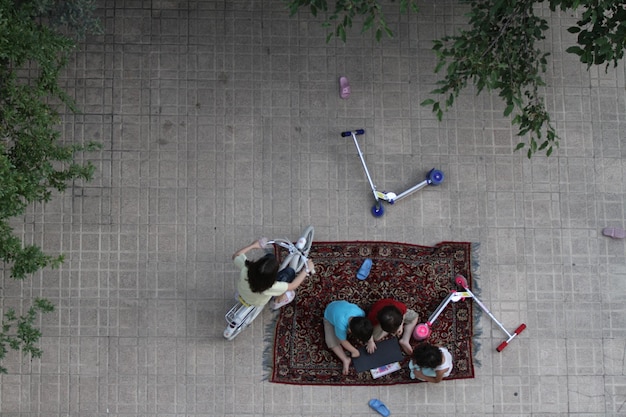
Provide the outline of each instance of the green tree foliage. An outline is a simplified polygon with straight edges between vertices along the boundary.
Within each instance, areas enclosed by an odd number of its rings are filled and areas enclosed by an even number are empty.
[[[28,310],[26,315],[18,317],[14,309],[9,309],[4,315],[2,322],[2,327],[0,333],[0,359],[4,358],[9,349],[19,350],[21,349],[24,355],[29,355],[32,357],[39,358],[43,352],[36,346],[42,334],[40,330],[35,326],[35,321],[38,313],[45,313],[53,311],[54,307],[52,303],[45,299],[37,298],[32,306]],[[0,373],[6,373],[7,369],[0,365]]]
[[[29,274],[47,266],[59,266],[64,257],[45,254],[37,245],[25,245],[14,233],[9,221],[15,217],[22,216],[31,203],[49,201],[54,191],[63,192],[70,182],[77,179],[90,180],[95,168],[89,163],[83,164],[75,162],[75,153],[98,148],[98,144],[63,144],[60,140],[60,108],[76,110],[73,101],[59,86],[57,78],[77,44],[68,32],[77,38],[99,28],[89,16],[93,8],[92,1],[13,0],[0,0],[0,258],[13,279],[23,279]],[[53,308],[47,300],[37,300],[26,316],[18,318],[12,309],[5,313],[0,336],[0,360],[5,356],[7,346],[14,349],[22,348],[24,353],[38,356],[41,352],[34,347],[41,333],[33,327],[36,312],[50,312]],[[80,25],[80,18],[85,18],[85,26]]]
[[[558,6],[563,10],[583,8],[582,17],[576,22],[576,26],[568,28],[569,33],[578,34],[577,39],[578,45],[569,47],[566,52],[574,53],[580,57],[581,62],[586,63],[588,66],[606,64],[607,68],[610,63],[615,65],[623,58],[626,45],[626,5],[623,1],[607,0],[584,1],[574,0],[561,1],[553,0],[550,4],[551,9],[555,11]]]
[[[334,29],[327,35],[327,43],[334,35],[346,42],[346,30],[352,27],[354,17],[363,17],[362,31],[374,30],[376,39],[380,41],[383,35],[393,36],[392,32],[386,23],[385,17],[381,9],[380,3],[376,0],[336,0],[334,11],[329,13],[327,0],[289,0],[288,5],[291,15],[296,14],[298,10],[302,7],[308,8],[314,17],[320,12],[328,16],[322,25],[329,28],[334,25]],[[417,4],[412,0],[399,0],[400,12],[405,13],[409,7],[413,10],[417,12]]]
[[[440,120],[461,92],[469,85],[473,85],[479,93],[484,90],[496,92],[504,102],[504,116],[511,116],[513,125],[517,126],[517,135],[527,138],[516,146],[516,151],[525,148],[528,158],[541,151],[550,156],[559,143],[556,131],[550,120],[541,89],[545,85],[542,76],[546,71],[548,53],[543,52],[536,44],[544,38],[549,26],[545,19],[535,14],[536,7],[546,1],[542,0],[521,1],[517,0],[458,0],[469,5],[468,27],[454,34],[434,41],[433,49],[437,58],[436,73],[441,73],[443,77],[432,92],[435,97],[423,101],[421,105],[430,106]],[[567,48],[567,52],[578,55],[581,62],[588,65],[616,65],[623,57],[626,44],[626,2],[613,0],[549,0],[548,4],[551,11],[580,11],[581,18],[567,31],[578,35],[576,45]],[[336,21],[334,32],[329,34],[329,40],[334,34],[345,41],[345,29],[352,27],[352,18],[357,15],[368,16],[363,27],[364,31],[371,28],[374,21],[378,31],[382,30],[391,35],[380,11],[381,6],[377,0],[337,1],[335,10],[325,22],[326,27]],[[310,7],[314,16],[318,10],[326,12],[328,8],[325,0],[294,0],[288,3],[292,15],[302,6]],[[408,3],[414,10],[413,0],[406,0],[400,4],[401,11],[406,12]],[[381,37],[377,31],[377,40]]]
[[[427,99],[421,104],[430,105],[441,121],[443,111],[449,108],[462,90],[470,83],[474,84],[479,94],[482,90],[497,91],[505,104],[504,117],[513,114],[512,124],[519,126],[518,136],[528,135],[528,143],[520,142],[515,149],[520,149],[528,145],[527,157],[544,148],[548,156],[558,144],[557,136],[539,90],[544,83],[540,75],[546,71],[547,55],[534,45],[543,38],[548,26],[547,21],[534,15],[534,2],[507,0],[500,1],[482,0],[471,2],[471,10],[468,15],[470,28],[452,36],[448,36],[434,42],[434,48],[438,61],[435,72],[439,72],[445,67],[444,78],[438,82],[438,88],[431,92],[440,96],[439,100]]]

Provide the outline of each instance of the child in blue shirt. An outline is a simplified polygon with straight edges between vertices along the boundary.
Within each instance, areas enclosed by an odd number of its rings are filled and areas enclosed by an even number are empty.
[[[324,312],[324,322],[325,338],[328,348],[334,352],[342,362],[343,366],[342,375],[348,375],[351,358],[356,358],[361,354],[347,339],[349,333],[360,341],[368,344],[368,352],[373,351],[374,343],[372,336],[373,332],[373,326],[362,309],[356,305],[343,300],[331,302],[326,308]],[[345,353],[344,349],[350,353],[350,357]]]

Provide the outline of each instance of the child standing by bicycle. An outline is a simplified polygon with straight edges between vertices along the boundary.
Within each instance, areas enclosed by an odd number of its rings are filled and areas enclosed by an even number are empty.
[[[314,273],[314,265],[311,259],[307,261],[308,268],[304,268],[296,275],[292,267],[288,267],[279,272],[279,264],[273,254],[267,254],[254,261],[248,260],[246,253],[254,249],[264,249],[266,240],[260,239],[238,250],[232,257],[235,265],[241,270],[237,286],[238,294],[245,303],[254,306],[263,306],[269,302],[271,298],[275,297],[271,307],[277,309],[291,302],[295,297],[295,291],[302,283],[306,277]]]

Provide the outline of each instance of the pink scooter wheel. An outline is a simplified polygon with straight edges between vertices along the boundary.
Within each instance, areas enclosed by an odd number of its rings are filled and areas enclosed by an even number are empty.
[[[455,279],[455,283],[461,287],[465,289],[469,287],[468,286],[467,281],[465,277],[461,275],[457,275]]]
[[[427,324],[421,323],[420,322],[415,328],[413,332],[413,338],[419,341],[427,339],[430,335],[431,331],[429,326]]]

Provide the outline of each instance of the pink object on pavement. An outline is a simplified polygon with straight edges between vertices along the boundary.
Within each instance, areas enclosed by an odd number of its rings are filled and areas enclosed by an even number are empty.
[[[343,76],[339,78],[340,92],[340,96],[342,99],[346,99],[350,97],[351,91],[350,85],[348,79]]]
[[[626,238],[626,230],[625,230],[621,228],[608,227],[603,229],[602,233],[606,236],[616,239],[622,239]]]

